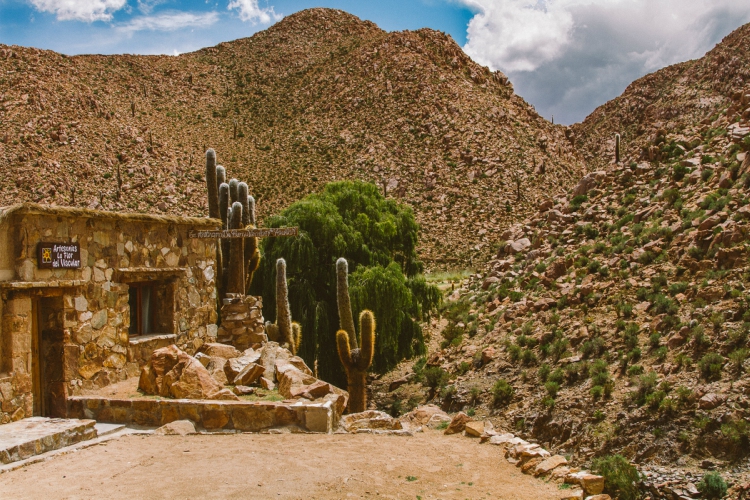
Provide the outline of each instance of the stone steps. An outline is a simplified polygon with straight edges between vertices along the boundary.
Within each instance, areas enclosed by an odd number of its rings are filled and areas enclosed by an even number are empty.
[[[32,417],[0,426],[0,464],[7,464],[68,446],[98,437],[95,420],[62,419],[56,418]]]

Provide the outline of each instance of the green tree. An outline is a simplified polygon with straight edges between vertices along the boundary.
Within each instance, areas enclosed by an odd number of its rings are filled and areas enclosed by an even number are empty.
[[[384,197],[374,184],[344,181],[328,184],[322,193],[309,195],[266,221],[266,227],[299,227],[299,236],[295,238],[266,238],[261,246],[264,255],[251,287],[251,293],[263,296],[264,316],[269,320],[275,317],[275,260],[281,256],[286,260],[289,298],[292,315],[301,325],[305,333],[298,353],[310,367],[316,366],[320,378],[338,385],[346,384],[346,378],[337,354],[335,336],[338,326],[335,261],[340,257],[346,258],[349,264],[350,291],[354,318],[363,309],[372,309],[376,320],[376,345],[372,371],[382,373],[394,367],[401,360],[424,352],[425,348],[419,320],[428,316],[440,301],[440,293],[420,276],[422,265],[416,253],[418,227],[411,209]]]

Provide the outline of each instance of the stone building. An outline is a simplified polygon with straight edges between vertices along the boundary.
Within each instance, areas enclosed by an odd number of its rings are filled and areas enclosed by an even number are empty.
[[[65,398],[87,389],[95,389],[135,376],[155,348],[173,344],[192,354],[204,343],[216,340],[215,240],[188,238],[189,230],[220,229],[220,222],[214,219],[116,213],[73,208],[49,207],[27,203],[0,209],[0,379],[0,424],[35,415],[46,416],[65,416]]]

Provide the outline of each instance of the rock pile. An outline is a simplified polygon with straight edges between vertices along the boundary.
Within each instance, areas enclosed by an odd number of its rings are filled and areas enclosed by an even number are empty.
[[[173,345],[155,350],[148,364],[142,368],[138,387],[143,393],[183,399],[206,399],[239,400],[239,396],[252,395],[255,386],[268,390],[276,390],[286,401],[298,399],[332,401],[338,414],[342,414],[348,399],[347,392],[314,377],[302,359],[273,342],[267,342],[258,350],[249,348],[242,352],[230,345],[215,343],[204,344],[194,358]]]

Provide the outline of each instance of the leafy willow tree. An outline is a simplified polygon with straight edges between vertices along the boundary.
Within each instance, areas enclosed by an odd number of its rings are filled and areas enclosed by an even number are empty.
[[[328,184],[322,193],[310,195],[267,221],[267,227],[299,226],[300,230],[297,238],[268,238],[263,241],[263,259],[253,281],[251,293],[263,295],[265,319],[275,318],[275,261],[281,257],[286,258],[289,301],[293,317],[302,325],[303,338],[298,354],[311,366],[316,366],[320,378],[338,385],[346,384],[346,378],[337,353],[335,336],[339,323],[336,302],[336,258],[343,257],[349,261],[350,290],[354,318],[364,309],[373,310],[376,320],[376,343],[373,371],[381,373],[393,368],[400,360],[425,352],[425,347],[419,321],[437,307],[440,301],[440,292],[421,277],[422,265],[416,253],[418,227],[410,208],[384,198],[374,184],[345,181]]]

